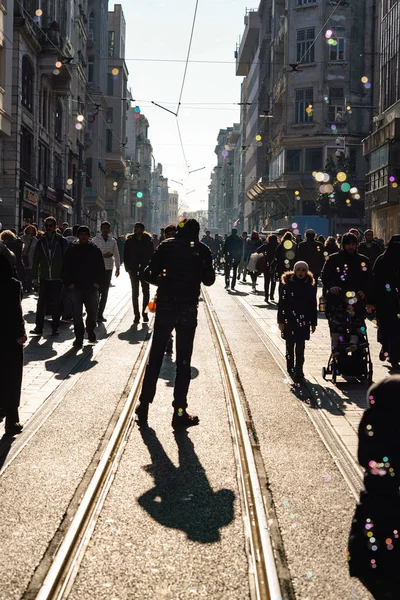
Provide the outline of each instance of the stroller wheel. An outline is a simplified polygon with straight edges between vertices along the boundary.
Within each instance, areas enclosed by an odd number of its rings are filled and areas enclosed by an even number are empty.
[[[322,377],[325,381],[327,373],[326,367],[322,367]]]

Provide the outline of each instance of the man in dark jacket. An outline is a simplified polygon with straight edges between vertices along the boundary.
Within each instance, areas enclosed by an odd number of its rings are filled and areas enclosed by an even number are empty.
[[[316,287],[325,261],[324,254],[324,248],[323,244],[315,239],[315,231],[309,228],[305,233],[306,239],[298,244],[297,257],[298,260],[306,262],[308,264],[309,268],[313,275]]]
[[[154,252],[154,248],[151,235],[145,231],[145,226],[140,222],[134,224],[134,230],[133,234],[128,235],[125,243],[123,260],[125,267],[129,274],[131,280],[132,292],[132,298],[134,314],[134,324],[140,323],[139,296],[139,285],[141,284],[142,288],[143,298],[142,313],[144,323],[149,321],[148,315],[145,311],[149,302],[149,284],[143,279],[143,271],[148,264]]]
[[[207,230],[201,241],[203,243],[208,246],[213,256],[215,254],[216,248],[216,244],[214,238],[211,237],[211,234],[209,230]]]
[[[82,314],[84,304],[87,313],[86,326],[89,342],[96,343],[95,331],[99,299],[99,290],[106,277],[104,262],[101,250],[90,241],[90,231],[88,227],[82,225],[78,230],[78,243],[72,244],[66,253],[62,275],[65,286],[69,289],[71,297],[74,324],[75,340],[73,344],[75,348],[82,348],[85,329]]]
[[[236,228],[233,228],[231,234],[226,239],[223,248],[223,252],[225,259],[225,289],[229,288],[231,268],[233,269],[233,273],[231,285],[231,289],[234,289],[236,284],[237,274],[238,267],[242,256],[243,240],[238,236]]]
[[[358,253],[357,248],[358,239],[353,233],[345,233],[342,238],[342,248],[339,252],[332,254],[326,262],[321,273],[321,277],[324,287],[324,295],[332,300],[347,292],[354,292],[360,300],[365,300],[371,293],[372,276],[370,264],[368,258]],[[356,311],[359,303],[355,303]]]
[[[66,239],[56,232],[56,219],[50,216],[46,218],[44,222],[45,228],[45,234],[39,239],[35,249],[32,272],[33,283],[35,286],[39,285],[39,296],[37,305],[36,322],[36,327],[30,332],[42,336],[47,303],[52,305],[52,335],[58,335],[58,329],[61,311],[62,285],[62,280],[61,275],[65,256],[68,246]]]
[[[178,226],[178,231],[175,237],[164,241],[157,249],[150,263],[143,273],[144,280],[158,286],[157,305],[152,346],[140,397],[140,403],[136,410],[138,422],[143,425],[147,423],[149,405],[153,400],[165,349],[172,331],[176,330],[176,374],[173,405],[174,409],[172,424],[173,428],[186,427],[199,424],[198,416],[192,416],[187,413],[187,395],[190,383],[191,371],[190,365],[197,322],[197,308],[201,283],[210,287],[215,281],[215,276],[210,249],[199,241],[199,223],[193,219],[183,219]]]
[[[13,272],[10,260],[6,255],[6,251],[1,251],[0,256],[0,327],[2,344],[0,350],[0,417],[6,419],[5,425],[6,433],[12,435],[19,434],[23,427],[19,422],[18,410],[20,399],[23,368],[23,346],[26,341],[26,336],[21,304],[21,283],[13,277]]]
[[[359,244],[358,249],[358,253],[368,257],[370,261],[371,267],[372,269],[377,258],[383,253],[383,249],[374,241],[374,235],[372,230],[370,228],[364,232],[365,241]]]

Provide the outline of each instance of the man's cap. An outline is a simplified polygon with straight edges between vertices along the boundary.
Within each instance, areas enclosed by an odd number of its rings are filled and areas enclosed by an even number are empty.
[[[80,237],[78,236],[82,233],[86,234],[90,236],[90,231],[89,227],[85,226],[80,226],[77,231],[77,236]]]
[[[354,233],[348,232],[349,233],[345,233],[342,237],[342,246],[343,248],[345,244],[353,243],[358,244],[358,239],[356,235]]]

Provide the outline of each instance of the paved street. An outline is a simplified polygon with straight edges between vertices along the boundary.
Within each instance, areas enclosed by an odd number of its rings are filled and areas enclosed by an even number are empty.
[[[219,362],[201,302],[188,409],[200,415],[200,425],[182,438],[173,437],[170,427],[174,357],[165,359],[155,400],[150,410],[148,435],[134,429],[72,592],[71,598],[189,598],[250,598],[243,515]],[[0,558],[0,600],[19,599],[28,585],[34,591],[33,573],[48,549],[69,509],[73,511],[81,481],[95,456],[113,413],[120,402],[148,327],[132,327],[129,281],[124,271],[110,292],[106,329],[99,330],[103,335],[91,354],[90,345],[76,355],[71,349],[72,327],[64,324],[56,342],[46,337],[27,348],[22,413],[28,427],[43,410],[54,403],[54,410],[9,465],[0,479],[0,493],[3,500],[0,515],[0,536],[11,538],[18,522],[18,535]],[[238,293],[226,292],[221,276],[208,291],[237,368],[250,427],[258,441],[261,480],[268,481],[269,524],[274,532],[274,543],[284,560],[280,567],[292,583],[284,587],[284,597],[304,600],[323,599],[367,600],[369,596],[359,584],[349,578],[345,555],[347,540],[355,499],[299,400],[290,392],[290,385],[273,356],[283,352],[282,341],[275,331],[276,307],[264,307],[263,296],[250,293],[250,286],[238,284]],[[355,452],[357,424],[362,411],[365,387],[358,384],[324,384],[319,374],[329,350],[326,322],[322,318],[307,353],[306,376],[321,392],[322,407],[350,452]],[[35,309],[33,298],[24,301],[27,311]],[[256,329],[268,334],[267,349]],[[376,362],[377,344],[371,335],[372,352]],[[21,480],[30,492],[21,495]],[[379,365],[378,376],[386,371]]]

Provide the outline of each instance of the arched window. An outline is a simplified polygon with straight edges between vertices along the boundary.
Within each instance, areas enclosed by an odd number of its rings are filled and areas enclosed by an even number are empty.
[[[60,99],[57,99],[56,103],[55,118],[55,138],[59,141],[63,140],[62,139],[62,131],[63,111],[63,107]]]
[[[88,36],[89,40],[93,41],[94,39],[95,19],[95,14],[92,10],[89,15],[88,26]]]
[[[24,55],[22,61],[22,105],[31,112],[33,111],[34,84],[34,68],[32,63],[30,59],[27,55]]]

